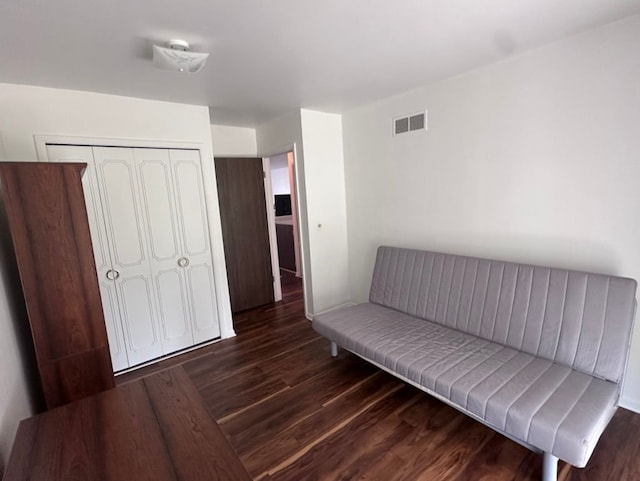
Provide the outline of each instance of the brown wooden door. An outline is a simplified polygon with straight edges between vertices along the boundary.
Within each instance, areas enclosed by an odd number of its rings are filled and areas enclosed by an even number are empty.
[[[266,210],[262,158],[215,158],[215,165],[224,244],[232,311],[237,312],[270,303],[274,301],[272,269]]]

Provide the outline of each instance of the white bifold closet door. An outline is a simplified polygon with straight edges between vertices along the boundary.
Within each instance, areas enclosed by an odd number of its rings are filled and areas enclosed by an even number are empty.
[[[118,371],[217,337],[220,333],[214,291],[213,270],[199,153],[194,150],[180,150],[110,147],[59,146],[48,145],[47,149],[49,160],[87,162],[89,170],[84,177],[86,198],[114,370]]]
[[[171,170],[175,193],[178,228],[182,259],[178,263],[181,267],[186,282],[194,342],[200,343],[220,335],[219,323],[216,302],[214,295],[215,285],[204,189],[201,173],[199,152],[194,150],[169,150]]]

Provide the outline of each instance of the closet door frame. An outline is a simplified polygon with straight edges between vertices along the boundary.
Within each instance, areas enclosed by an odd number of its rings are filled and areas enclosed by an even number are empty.
[[[37,155],[39,161],[49,161],[47,151],[47,145],[53,144],[65,145],[117,147],[133,148],[176,149],[195,150],[199,152],[208,224],[208,232],[214,271],[216,306],[220,328],[220,338],[224,339],[236,336],[234,329],[230,304],[218,202],[218,197],[213,158],[209,161],[202,143],[159,140],[146,140],[56,135],[34,135]]]

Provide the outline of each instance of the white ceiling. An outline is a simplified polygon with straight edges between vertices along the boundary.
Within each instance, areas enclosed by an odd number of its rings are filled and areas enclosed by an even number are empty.
[[[640,12],[640,0],[334,0],[312,1],[290,0],[145,0],[1,0],[0,11],[0,81],[101,92],[211,106],[215,123],[253,127],[271,118],[300,107],[336,112],[462,72]],[[178,37],[190,42],[194,50],[212,52],[207,67],[198,75],[156,70],[151,63],[151,45]]]

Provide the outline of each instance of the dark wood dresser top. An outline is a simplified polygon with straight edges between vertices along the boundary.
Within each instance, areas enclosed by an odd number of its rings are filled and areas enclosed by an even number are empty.
[[[82,481],[103,480],[144,481],[183,480],[196,481],[200,480],[251,481],[250,477],[220,429],[209,413],[203,401],[182,368],[178,367],[77,401],[22,421],[19,428],[3,481],[46,480]]]

